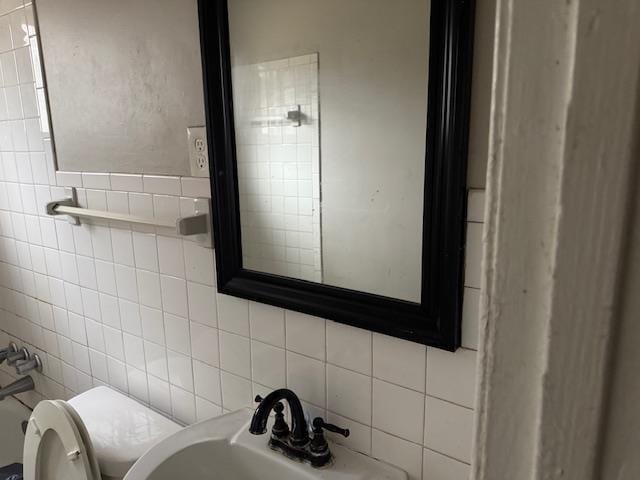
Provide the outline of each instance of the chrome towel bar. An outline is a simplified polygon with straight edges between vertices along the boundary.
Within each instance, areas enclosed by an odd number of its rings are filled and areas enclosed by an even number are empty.
[[[78,206],[77,197],[75,188],[65,189],[69,195],[64,199],[48,202],[46,205],[46,211],[48,215],[68,215],[72,223],[79,225],[81,218],[106,220],[123,222],[175,229],[178,234],[187,236],[189,235],[204,234],[208,233],[209,225],[208,214],[196,212],[196,215],[187,217],[179,218],[174,221],[155,218],[149,218],[126,214],[106,211],[83,208]]]

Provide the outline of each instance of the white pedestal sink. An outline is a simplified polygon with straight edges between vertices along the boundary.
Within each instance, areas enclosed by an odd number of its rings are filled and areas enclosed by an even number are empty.
[[[157,444],[141,457],[127,474],[124,480],[337,480],[407,480],[406,473],[392,466],[334,444],[329,445],[335,459],[331,465],[318,469],[285,457],[267,446],[268,434],[256,436],[247,432],[252,412],[241,410],[187,427]]]

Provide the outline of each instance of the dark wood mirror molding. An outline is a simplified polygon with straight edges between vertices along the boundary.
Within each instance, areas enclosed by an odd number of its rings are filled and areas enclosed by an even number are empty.
[[[241,238],[233,106],[227,0],[198,0],[208,142],[210,153],[210,171],[213,211],[212,230],[214,234],[218,292],[326,318],[357,327],[452,351],[460,345],[466,200],[466,174],[472,55],[474,7],[472,0],[431,0],[428,102],[424,196],[421,303],[415,303],[352,290],[248,270],[242,267]]]

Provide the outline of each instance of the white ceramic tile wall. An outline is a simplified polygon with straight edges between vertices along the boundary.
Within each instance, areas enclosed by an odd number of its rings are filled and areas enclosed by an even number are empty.
[[[318,71],[318,54],[305,55],[249,65],[234,67],[233,72],[238,158],[240,206],[242,214],[243,256],[247,268],[318,282],[322,282],[322,264],[320,242],[320,165]],[[299,105],[303,120],[299,127],[282,120]]]
[[[208,179],[113,174],[55,173],[44,100],[37,103],[37,116],[29,94],[12,97],[11,116],[3,104],[16,86],[25,91],[34,88],[38,98],[45,98],[39,65],[23,59],[39,59],[31,6],[0,0],[0,19],[9,15],[11,22],[0,22],[0,62],[22,58],[19,71],[16,63],[0,83],[0,346],[12,340],[41,354],[45,365],[44,375],[34,374],[37,391],[21,397],[32,405],[43,397],[68,398],[95,385],[108,384],[184,424],[250,405],[254,395],[283,385],[298,391],[310,411],[351,429],[351,437],[334,439],[406,469],[414,479],[453,480],[468,478],[470,457],[479,290],[478,280],[483,193],[476,190],[469,195],[469,223],[462,349],[453,354],[297,313],[216,293],[212,251],[189,240],[175,238],[171,233],[145,228],[124,228],[109,224],[72,226],[63,219],[48,217],[42,209],[46,201],[63,195],[63,186],[78,186],[81,204],[97,202],[109,209],[162,217],[188,213],[194,206],[189,197],[209,195]],[[30,119],[39,125],[39,137],[24,141]],[[0,368],[0,384],[8,382],[15,373],[4,365]]]

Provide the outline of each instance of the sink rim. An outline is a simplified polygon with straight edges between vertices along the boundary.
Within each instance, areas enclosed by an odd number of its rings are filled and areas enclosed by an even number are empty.
[[[381,479],[394,480],[408,480],[406,472],[385,462],[330,442],[331,448],[336,457],[336,464],[332,467],[316,469],[308,465],[288,458],[270,449],[267,444],[268,435],[254,436],[247,431],[252,413],[250,409],[241,409],[224,415],[205,420],[186,427],[159,442],[142,455],[127,473],[124,480],[145,480],[170,458],[196,444],[218,441],[226,441],[231,448],[241,448],[246,449],[259,457],[264,456],[286,469],[290,469],[292,475],[299,474],[301,478],[313,478],[313,480],[329,480],[333,477],[357,472],[349,469],[361,468],[363,473],[374,474]]]

